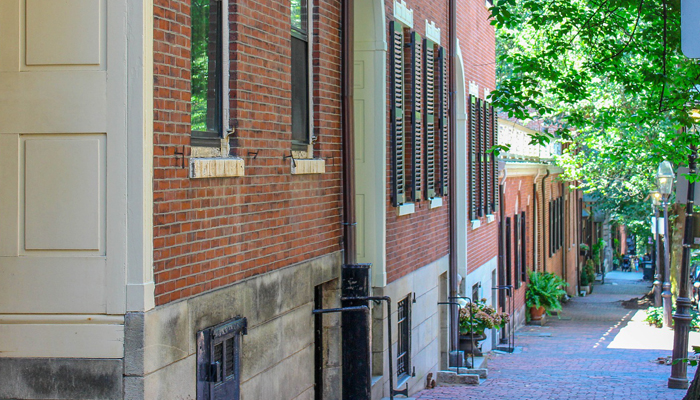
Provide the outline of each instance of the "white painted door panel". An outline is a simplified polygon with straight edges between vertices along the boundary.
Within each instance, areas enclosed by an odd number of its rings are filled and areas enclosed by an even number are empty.
[[[119,314],[125,311],[126,203],[126,28],[127,2],[109,2],[102,0],[0,0],[0,131],[0,314]]]

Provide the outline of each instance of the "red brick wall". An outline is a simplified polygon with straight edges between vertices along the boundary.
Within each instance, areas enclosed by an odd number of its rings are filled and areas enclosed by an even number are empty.
[[[435,209],[429,209],[429,202],[424,200],[415,203],[415,213],[399,217],[396,208],[391,205],[391,181],[392,177],[391,164],[387,162],[387,210],[386,237],[387,255],[386,259],[387,273],[387,281],[391,282],[415,270],[448,255],[449,249],[449,201],[448,197],[443,197],[443,206]],[[425,19],[433,21],[441,31],[441,45],[448,50],[448,27],[447,23],[448,15],[447,2],[436,2],[427,0],[415,1],[409,0],[405,2],[409,8],[413,9],[414,26],[413,30],[425,38]],[[388,39],[389,23],[393,18],[393,0],[387,0],[384,5],[387,18],[385,30]],[[387,131],[387,160],[391,160],[391,134]],[[391,105],[387,102],[387,110],[391,110]],[[387,114],[387,126],[390,126],[388,120]]]
[[[489,13],[484,0],[467,0],[465,1],[457,1],[457,35],[463,60],[463,64],[465,76],[465,86],[468,94],[470,80],[479,85],[479,92],[478,97],[484,98],[484,89],[495,90],[495,31],[489,20]],[[498,218],[496,214],[496,220],[487,224],[486,216],[481,218],[481,227],[473,230],[469,226],[467,236],[467,247],[468,272],[473,271],[498,255]],[[471,175],[467,171],[467,176]]]
[[[190,154],[190,25],[188,0],[156,0],[154,7],[154,264],[156,287],[156,304],[160,305],[232,283],[246,277],[266,272],[340,250],[341,235],[340,72],[340,39],[339,34],[340,0],[317,0],[316,39],[314,49],[314,125],[319,141],[316,145],[316,157],[326,158],[326,174],[291,176],[290,161],[281,159],[291,151],[291,74],[290,14],[288,1],[272,0],[261,1],[243,0],[230,3],[230,101],[232,125],[235,129],[232,153],[245,159],[245,178],[188,179],[187,159],[176,153]],[[256,160],[247,154],[258,151]]]

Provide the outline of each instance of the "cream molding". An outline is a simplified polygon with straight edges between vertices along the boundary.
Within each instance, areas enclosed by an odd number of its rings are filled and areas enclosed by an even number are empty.
[[[479,85],[474,82],[475,81],[470,81],[469,84],[469,94],[473,96],[478,97]]]
[[[426,19],[425,24],[426,22],[426,26],[425,30],[426,34],[426,38],[430,39],[431,40],[437,44],[440,45],[441,39],[441,29],[437,27],[436,26],[435,22],[429,21]]]
[[[321,174],[325,173],[325,159],[293,159],[295,160],[290,160],[291,164],[291,174],[295,175],[306,174]]]
[[[394,18],[410,28],[413,28],[414,23],[413,20],[413,10],[409,9],[405,2],[402,0],[394,0]]]
[[[244,175],[244,160],[240,158],[190,158],[190,178],[196,179],[201,178],[239,177]]]
[[[398,216],[400,216],[412,214],[415,212],[415,204],[413,203],[404,203],[406,204],[402,204],[397,207]]]
[[[39,314],[6,314],[0,316],[0,324],[88,324],[99,324],[120,325],[124,325],[124,315],[81,315],[77,314],[65,315],[47,314],[43,315]]]
[[[429,208],[432,209],[440,207],[443,205],[443,199],[440,197],[435,197],[437,198],[430,199],[430,203]]]

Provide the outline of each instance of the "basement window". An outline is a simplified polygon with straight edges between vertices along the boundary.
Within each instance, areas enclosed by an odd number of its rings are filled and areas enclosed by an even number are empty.
[[[398,302],[398,309],[397,313],[398,317],[398,323],[397,364],[397,376],[399,381],[410,376],[410,332],[410,313],[411,297],[410,295]]]
[[[247,318],[237,317],[219,325],[202,330],[197,333],[197,400],[240,400],[240,370],[241,336],[247,334]]]

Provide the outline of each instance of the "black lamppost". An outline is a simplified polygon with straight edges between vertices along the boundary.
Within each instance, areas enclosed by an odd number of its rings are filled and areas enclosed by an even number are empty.
[[[661,285],[662,285],[661,281],[662,277],[661,272],[660,251],[659,218],[659,210],[661,195],[658,191],[651,192],[652,206],[654,211],[655,221],[654,225],[655,245],[655,253],[654,251],[655,258],[654,262],[655,266],[655,272],[653,285],[654,289],[654,307],[661,307],[662,303],[662,299],[661,294],[662,290]]]
[[[657,185],[658,189],[662,196],[664,211],[664,266],[663,289],[662,296],[663,300],[663,314],[664,326],[668,327],[672,326],[671,316],[672,312],[672,299],[670,279],[670,249],[669,242],[670,236],[668,220],[668,203],[670,195],[672,191],[675,175],[670,161],[663,161],[659,166],[656,177]]]
[[[688,346],[691,317],[690,313],[691,305],[689,297],[689,271],[691,246],[693,242],[694,232],[694,221],[693,214],[695,182],[690,179],[687,195],[687,200],[685,212],[685,225],[679,283],[679,292],[676,304],[676,312],[673,317],[674,323],[674,333],[673,362],[671,376],[668,381],[668,388],[688,389],[687,364],[684,359],[688,357]],[[691,153],[689,159],[689,174],[692,176],[696,174],[697,145],[693,143],[690,147]],[[696,125],[692,129],[692,134],[697,134]],[[694,118],[697,124],[698,119]]]

